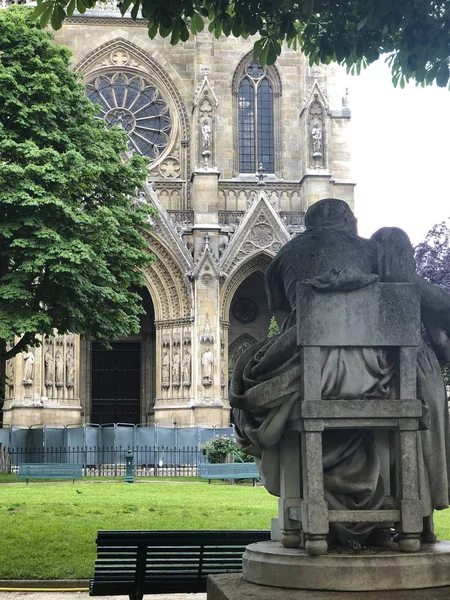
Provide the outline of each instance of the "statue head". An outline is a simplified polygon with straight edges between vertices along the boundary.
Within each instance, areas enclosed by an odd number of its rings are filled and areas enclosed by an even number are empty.
[[[307,230],[336,229],[342,230],[357,235],[357,229],[356,227],[357,221],[348,204],[343,200],[327,198],[319,201],[309,207],[305,215],[305,225]]]
[[[389,251],[381,253],[382,258],[383,280],[397,282],[407,282],[411,281],[411,276],[416,272],[416,264],[414,254],[414,249],[406,232],[399,228],[395,227],[383,227],[375,232],[371,237],[384,249]]]

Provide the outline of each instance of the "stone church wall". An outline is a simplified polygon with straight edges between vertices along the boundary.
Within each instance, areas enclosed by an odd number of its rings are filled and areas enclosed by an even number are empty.
[[[148,39],[145,23],[120,18],[109,3],[103,10],[97,9],[67,20],[54,40],[71,48],[73,68],[82,73],[88,92],[97,93],[96,78],[106,77],[113,87],[114,77],[122,73],[125,83],[136,77],[158,90],[167,114],[167,133],[161,151],[149,166],[149,185],[139,199],[155,206],[161,213],[148,237],[149,249],[158,257],[145,274],[148,299],[147,322],[139,335],[116,343],[134,342],[140,355],[138,413],[134,420],[142,424],[187,427],[197,425],[229,426],[228,382],[233,364],[248,345],[266,337],[271,316],[264,297],[263,278],[266,267],[284,243],[303,229],[303,215],[308,206],[324,197],[344,198],[352,208],[354,183],[351,178],[348,132],[350,113],[341,70],[335,66],[310,67],[300,52],[285,49],[274,67],[264,69],[252,64],[252,41],[213,36],[205,31],[174,47],[167,38]],[[67,375],[62,387],[46,385],[45,354],[51,345],[53,362],[58,358],[56,341],[31,351],[35,358],[33,383],[24,385],[23,372],[27,362],[23,354],[15,359],[14,385],[5,404],[4,423],[17,425],[89,423],[96,412],[96,390],[95,350],[91,341],[72,336],[76,371],[72,388],[67,385]],[[257,90],[260,81],[268,80],[273,102],[273,169],[257,164],[252,172],[239,173],[239,111],[245,103],[240,86],[247,76]],[[113,122],[131,130],[136,116],[118,106],[108,112]],[[120,409],[132,400],[115,398],[114,419],[123,422],[126,412]],[[67,373],[68,345],[63,342]]]

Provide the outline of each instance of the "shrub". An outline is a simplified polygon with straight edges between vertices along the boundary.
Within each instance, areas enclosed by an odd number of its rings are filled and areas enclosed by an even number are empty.
[[[202,454],[206,457],[209,463],[217,463],[224,462],[225,455],[232,454],[236,460],[234,462],[249,462],[254,460],[254,458],[242,452],[239,447],[235,439],[225,435],[217,436],[210,439],[204,444],[201,447]]]

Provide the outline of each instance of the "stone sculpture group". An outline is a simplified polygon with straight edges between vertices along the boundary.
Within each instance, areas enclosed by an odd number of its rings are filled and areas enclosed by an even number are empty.
[[[440,365],[450,361],[450,295],[416,275],[413,249],[405,232],[397,228],[381,228],[369,240],[357,236],[356,220],[347,204],[340,200],[324,199],[311,206],[305,216],[306,230],[283,247],[270,265],[266,275],[266,287],[269,305],[281,326],[280,334],[257,343],[246,350],[237,363],[232,380],[230,394],[238,440],[243,450],[256,457],[263,483],[271,494],[280,496],[280,441],[296,408],[301,401],[300,360],[296,323],[305,316],[296,314],[296,287],[299,282],[307,282],[324,294],[334,291],[352,292],[381,282],[415,284],[420,289],[420,312],[423,332],[418,333],[417,366],[417,397],[423,405],[417,435],[418,461],[417,477],[423,527],[422,543],[434,543],[433,512],[449,506],[450,446],[448,404]],[[375,443],[373,434],[365,430],[335,429],[323,433],[323,470],[325,497],[330,509],[383,509],[388,483],[381,465],[393,460],[388,438],[384,446]],[[322,348],[320,355],[322,400],[365,398],[386,400],[393,397],[397,373],[397,361],[386,347],[370,348]],[[329,543],[344,546],[353,542],[369,544],[390,543],[390,537],[382,537],[376,523],[345,523],[330,523]]]

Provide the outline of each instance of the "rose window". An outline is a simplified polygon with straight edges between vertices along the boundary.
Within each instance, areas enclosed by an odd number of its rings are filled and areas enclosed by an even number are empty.
[[[172,126],[171,116],[168,105],[156,88],[141,77],[120,72],[111,74],[100,75],[86,86],[86,93],[92,102],[100,106],[99,118],[103,118],[108,128],[114,126],[122,128],[129,135],[129,148],[153,160],[157,159],[168,145]]]

